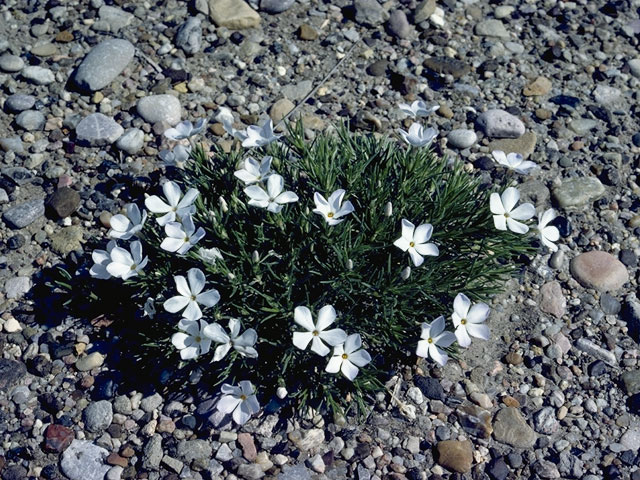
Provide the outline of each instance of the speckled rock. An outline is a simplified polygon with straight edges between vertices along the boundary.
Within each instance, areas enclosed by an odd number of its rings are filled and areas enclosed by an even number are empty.
[[[465,473],[470,471],[473,461],[473,451],[471,442],[467,440],[463,441],[448,440],[439,442],[436,446],[436,457],[439,464],[450,470],[461,473]]]
[[[492,109],[480,114],[477,119],[477,125],[488,137],[495,138],[517,138],[521,136],[525,133],[525,127],[521,120],[513,115],[503,110],[497,109]]]
[[[60,466],[63,473],[71,480],[103,480],[106,474],[111,467],[103,462],[110,453],[105,449],[98,446],[87,440],[74,440],[71,444],[65,451],[60,462]]]
[[[581,207],[597,200],[603,196],[605,192],[605,188],[597,178],[593,177],[577,177],[562,181],[562,184],[553,189],[553,195],[554,199],[560,207],[567,208],[572,208]]]
[[[584,286],[588,288],[592,288],[603,291],[611,291],[620,289],[625,283],[629,281],[629,275],[625,266],[615,257],[607,252],[599,251],[590,251],[579,255],[572,260],[570,264],[570,270],[573,277]]]
[[[496,440],[514,447],[527,449],[533,447],[537,439],[537,435],[533,429],[527,424],[524,418],[518,409],[513,407],[505,407],[496,414],[493,424],[494,430],[493,434]]]
[[[152,95],[141,98],[137,104],[137,110],[139,115],[148,123],[153,124],[160,122],[165,122],[173,127],[180,122],[181,116],[181,107],[180,102],[177,97],[167,94]]]
[[[45,212],[44,199],[33,199],[10,208],[4,212],[3,217],[4,219],[10,227],[20,229],[29,225],[39,218],[43,216]]]
[[[106,40],[92,48],[83,60],[76,72],[74,78],[75,83],[81,88],[88,91],[95,91],[103,89],[119,76],[131,61],[134,57],[135,49],[133,45],[127,40],[114,38]]]
[[[558,318],[560,318],[564,315],[566,308],[566,300],[563,294],[562,289],[559,283],[555,281],[544,284],[540,289],[539,307],[542,311],[553,315]]]
[[[93,113],[82,119],[76,127],[76,135],[79,143],[91,146],[102,146],[112,144],[123,134],[124,130],[115,120],[100,113]]]
[[[243,0],[209,0],[209,14],[213,22],[220,27],[224,27],[235,30],[240,29],[244,29],[257,27],[260,23],[260,15],[254,10]]]

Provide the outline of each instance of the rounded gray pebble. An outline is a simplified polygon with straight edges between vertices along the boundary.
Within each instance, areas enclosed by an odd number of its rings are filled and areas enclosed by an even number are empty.
[[[20,113],[16,118],[16,124],[25,130],[30,131],[38,131],[43,129],[46,122],[46,118],[41,112],[33,110],[27,110]]]

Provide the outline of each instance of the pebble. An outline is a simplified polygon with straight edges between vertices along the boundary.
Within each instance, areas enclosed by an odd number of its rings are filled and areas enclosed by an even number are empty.
[[[21,73],[22,77],[34,84],[39,85],[48,85],[55,82],[55,77],[53,72],[49,69],[43,67],[35,66],[30,66],[23,69]]]
[[[27,110],[21,112],[15,119],[16,124],[22,128],[27,131],[38,131],[43,129],[46,123],[46,119],[44,115],[40,111],[32,110]]]
[[[116,147],[121,150],[131,155],[138,153],[144,146],[144,132],[137,128],[133,128],[125,131],[125,132],[116,142]]]
[[[31,95],[19,94],[13,94],[6,99],[5,106],[6,109],[11,112],[22,112],[31,109],[35,105],[36,101],[36,97]]]
[[[523,95],[528,97],[533,96],[543,96],[548,94],[551,90],[552,85],[551,81],[547,77],[539,76],[532,82],[527,85],[523,88]]]
[[[617,366],[617,361],[616,357],[614,353],[599,346],[593,342],[585,338],[579,338],[575,343],[576,348],[588,354],[597,359],[601,360],[606,363],[613,366]]]
[[[539,306],[542,311],[553,315],[557,318],[561,318],[564,314],[566,309],[566,300],[563,294],[562,289],[559,283],[555,281],[543,285],[540,290],[540,295]]]
[[[185,440],[180,442],[177,447],[177,456],[189,463],[196,459],[208,459],[212,457],[213,453],[211,444],[204,440],[196,439],[198,440]]]
[[[600,305],[603,312],[607,315],[616,315],[620,312],[621,308],[621,303],[614,297],[609,294],[605,293],[600,298]]]
[[[598,124],[597,121],[590,119],[582,118],[574,120],[569,123],[569,128],[575,133],[579,135],[586,135],[590,131],[596,128]]]
[[[101,113],[93,113],[82,119],[76,126],[76,134],[78,142],[89,146],[102,146],[112,144],[123,134],[124,130],[114,119]]]
[[[318,32],[312,27],[307,24],[302,24],[298,30],[298,36],[300,39],[310,41],[318,39]]]
[[[502,21],[497,19],[489,19],[480,22],[476,24],[475,29],[476,35],[487,37],[491,37],[504,39],[508,39],[510,35],[506,29]]]
[[[467,440],[463,441],[449,440],[437,442],[436,448],[437,462],[441,465],[450,470],[460,473],[465,473],[471,470],[473,459],[473,450],[471,442]]]
[[[162,438],[160,434],[155,434],[146,443],[143,448],[142,464],[145,469],[152,470],[157,470],[159,467],[163,457]]]
[[[176,35],[175,43],[177,47],[182,49],[187,55],[193,55],[201,51],[202,35],[201,19],[197,17],[191,17],[180,26]]]
[[[502,6],[497,6],[494,11],[494,16],[498,19],[500,19],[505,18],[509,16],[515,11],[515,7],[510,5],[500,5]]]
[[[32,285],[30,277],[18,276],[16,277],[10,278],[5,281],[4,289],[6,298],[9,299],[17,299],[21,298],[30,291]]]
[[[26,376],[27,370],[25,365],[18,361],[2,358],[0,358],[0,392],[8,392]],[[21,277],[26,278],[30,281],[29,277]]]
[[[289,433],[288,436],[289,440],[293,442],[296,446],[296,447],[302,451],[313,451],[323,444],[325,437],[325,432],[321,429],[312,429],[308,430],[295,430]]]
[[[536,412],[533,416],[533,422],[535,430],[540,433],[547,435],[551,435],[559,431],[560,425],[556,418],[555,408],[551,407],[544,407]]]
[[[631,371],[624,372],[621,377],[626,391],[628,395],[632,395],[640,392],[640,370],[629,370]]]
[[[537,460],[531,467],[534,472],[540,477],[546,479],[554,479],[561,478],[557,466],[553,463],[549,461],[543,460]]]
[[[518,409],[511,407],[506,407],[499,411],[496,415],[493,422],[494,436],[496,440],[514,447],[526,449],[532,448],[535,444],[537,439],[537,435],[533,429],[528,425]]]
[[[46,428],[44,436],[45,438],[43,447],[46,451],[60,453],[67,449],[71,444],[75,437],[74,431],[67,427],[55,424],[51,424]]]
[[[77,360],[75,365],[77,370],[82,372],[86,372],[99,367],[103,365],[105,357],[101,353],[97,352],[94,352],[82,357]]]
[[[597,103],[606,106],[610,107],[614,105],[620,101],[622,93],[618,88],[600,84],[601,85],[597,85],[592,94]]]
[[[98,433],[106,429],[111,423],[113,419],[113,412],[111,403],[107,400],[99,400],[101,401],[94,402],[88,405],[83,412],[83,420],[85,424],[85,428],[89,431],[94,433]]]
[[[163,399],[161,395],[157,393],[143,398],[140,403],[140,408],[145,412],[150,413],[157,409],[162,403]]]
[[[110,6],[101,6],[99,9],[99,17],[102,23],[108,26],[108,31],[115,33],[127,26],[132,22],[134,15],[116,7]]]
[[[401,10],[394,10],[391,14],[388,21],[388,26],[389,30],[395,37],[403,39],[410,38],[412,30],[407,18],[406,14]]]
[[[460,60],[444,56],[437,56],[433,57],[429,57],[423,61],[423,66],[437,73],[442,74],[450,75],[455,79],[461,78],[471,71],[470,66],[466,63]]]
[[[244,29],[257,27],[260,23],[260,15],[254,10],[243,0],[209,0],[209,15],[213,22],[219,27],[225,27],[234,30]]]
[[[103,480],[110,467],[109,465],[105,465],[104,462],[109,453],[106,449],[98,446],[87,440],[73,440],[69,447],[65,451],[60,462],[61,472],[71,480]]]
[[[29,225],[44,215],[45,211],[44,200],[40,198],[30,200],[10,208],[4,212],[3,217],[4,219],[11,228],[21,229]]]
[[[475,144],[477,140],[477,135],[473,130],[463,129],[455,129],[450,132],[447,136],[448,144],[455,148],[462,149],[468,148]]]
[[[355,20],[358,23],[366,27],[376,27],[388,20],[389,16],[387,12],[377,0],[354,0]]]
[[[435,12],[437,7],[436,0],[423,0],[415,9],[413,13],[414,17],[414,21],[417,25],[429,19]]]
[[[639,78],[640,78],[640,58],[636,58],[628,61],[628,67],[629,65],[630,72],[634,77]]]
[[[572,260],[570,264],[570,270],[573,277],[584,286],[588,288],[592,288],[603,291],[612,291],[620,289],[625,283],[629,281],[629,275],[625,265],[612,255],[606,252],[600,251],[590,251],[579,255]]]
[[[577,177],[566,180],[564,180],[560,186],[555,187],[552,191],[555,200],[560,207],[570,209],[581,207],[589,203],[594,202],[602,197],[606,191],[600,180],[594,177],[586,176],[588,177]]]
[[[281,13],[287,10],[293,6],[296,0],[260,0],[260,10],[266,12],[270,14],[276,14]]]
[[[24,67],[25,63],[23,59],[18,56],[6,53],[0,56],[0,70],[10,73],[17,72],[21,71]]]
[[[445,393],[443,387],[437,379],[431,377],[427,377],[419,375],[415,375],[413,379],[414,383],[422,392],[424,396],[430,399],[443,401],[445,398]]]
[[[285,97],[275,102],[272,106],[270,110],[269,114],[274,124],[276,124],[282,120],[295,106],[295,104]]]
[[[485,112],[478,116],[477,121],[477,125],[488,137],[495,138],[517,138],[522,136],[525,132],[525,127],[521,120],[506,111],[498,109],[493,109]]]
[[[137,103],[137,112],[147,123],[154,124],[160,122],[164,122],[174,127],[181,120],[181,108],[180,101],[175,96],[167,94],[162,94],[158,95],[152,95],[141,98]]]
[[[18,135],[14,137],[6,138],[0,138],[0,147],[6,152],[24,153],[24,147],[21,139]]]
[[[135,49],[131,42],[123,39],[108,39],[93,47],[80,64],[74,76],[74,82],[82,89],[86,91],[95,91],[100,90],[107,86],[118,77],[129,64],[134,57]]]

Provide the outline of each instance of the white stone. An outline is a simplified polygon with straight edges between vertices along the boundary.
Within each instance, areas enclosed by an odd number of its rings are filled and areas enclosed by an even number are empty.
[[[476,133],[472,130],[464,129],[455,129],[450,132],[447,137],[448,141],[448,145],[460,149],[464,149],[469,147],[473,145],[477,141],[477,137]]]
[[[138,113],[147,123],[154,124],[158,122],[165,122],[173,127],[180,122],[181,116],[181,108],[179,100],[175,96],[167,94],[151,95],[140,99],[137,104],[137,109]]]
[[[105,476],[111,467],[103,463],[109,452],[105,449],[100,447],[87,440],[73,440],[72,444],[64,451],[60,464],[62,472],[71,480],[104,480]]]

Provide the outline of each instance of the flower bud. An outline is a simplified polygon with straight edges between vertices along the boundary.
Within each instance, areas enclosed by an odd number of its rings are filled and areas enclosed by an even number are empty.
[[[402,270],[401,274],[401,278],[404,280],[406,280],[410,277],[411,271],[411,269],[408,265],[406,268]]]
[[[229,272],[227,275],[228,279],[230,280],[234,280],[236,277],[233,273]]]
[[[257,250],[254,250],[252,254],[252,261],[255,263],[259,262],[260,258],[259,254]]]
[[[349,270],[353,270],[354,265],[352,260],[350,259],[348,259],[347,264],[347,269]]]
[[[393,211],[392,204],[391,202],[387,202],[384,208],[384,215],[388,217],[390,217],[391,216]]]
[[[288,394],[288,392],[285,387],[278,387],[276,393],[276,395],[279,397],[277,398],[284,399]]]
[[[310,212],[310,210],[308,206],[306,206],[304,211],[305,215],[308,215]]]
[[[219,204],[222,211],[226,213],[228,210],[228,205],[225,199],[221,196],[219,198]]]

